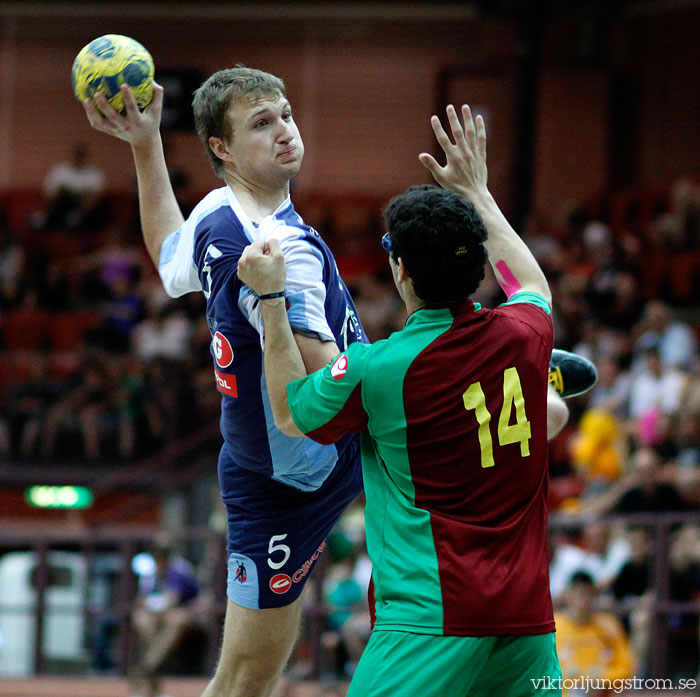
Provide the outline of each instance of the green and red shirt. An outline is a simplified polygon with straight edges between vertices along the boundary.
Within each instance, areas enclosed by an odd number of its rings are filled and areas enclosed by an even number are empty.
[[[368,554],[372,562],[377,628],[436,634],[471,636],[542,634],[555,631],[548,581],[547,533],[547,372],[554,334],[548,304],[540,295],[521,292],[496,309],[483,309],[471,301],[422,307],[409,317],[404,329],[372,345],[354,343],[329,366],[287,386],[288,404],[295,423],[304,434],[321,443],[332,443],[348,432],[360,432],[366,500],[365,522]]]

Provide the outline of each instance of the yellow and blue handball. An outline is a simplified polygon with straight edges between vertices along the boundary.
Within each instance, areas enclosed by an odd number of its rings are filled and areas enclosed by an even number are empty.
[[[120,113],[125,113],[125,108],[119,87],[124,83],[128,84],[140,109],[144,108],[151,100],[153,95],[154,67],[153,59],[144,46],[130,37],[114,34],[108,34],[95,39],[81,49],[74,61],[72,68],[72,82],[75,95],[81,103],[99,91],[103,92],[113,108]]]

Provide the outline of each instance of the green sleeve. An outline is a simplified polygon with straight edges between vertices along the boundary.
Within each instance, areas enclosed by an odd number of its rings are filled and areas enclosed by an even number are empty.
[[[302,433],[321,443],[333,443],[346,433],[357,432],[365,429],[367,424],[367,415],[362,404],[362,377],[371,352],[371,346],[367,344],[354,343],[345,352],[340,354],[331,364],[305,377],[291,383],[287,387],[287,395],[288,405],[293,421]]]
[[[551,314],[551,307],[548,301],[544,297],[537,293],[529,291],[522,291],[514,294],[507,302],[501,305],[509,305],[521,303],[530,303],[539,307],[548,314]]]

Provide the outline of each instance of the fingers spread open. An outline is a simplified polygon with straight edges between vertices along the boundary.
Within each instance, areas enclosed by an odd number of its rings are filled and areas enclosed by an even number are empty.
[[[153,98],[149,106],[151,106],[156,109],[160,109],[162,106],[164,94],[164,90],[162,86],[154,81],[154,89]]]
[[[443,150],[446,154],[454,147],[445,131],[444,130],[438,117],[435,115],[431,117],[431,124],[437,140]]]
[[[469,148],[473,150],[475,146],[475,131],[473,119],[470,107],[466,104],[462,106],[462,113],[467,144]]]
[[[419,156],[419,160],[431,173],[436,179],[442,168],[432,155],[425,153],[421,153]]]
[[[446,110],[447,116],[455,143],[460,150],[464,151],[466,146],[465,135],[461,125],[456,111],[453,105],[449,104]]]
[[[97,129],[102,129],[104,122],[104,117],[98,109],[92,99],[88,98],[83,103],[84,108],[89,122],[91,126]]]
[[[97,104],[105,120],[116,127],[119,124],[122,117],[109,103],[103,92],[96,92],[94,96],[94,100]]]
[[[476,118],[477,146],[478,151],[481,158],[485,163],[486,160],[486,131],[484,119],[480,114]]]
[[[131,116],[138,112],[138,107],[136,101],[130,88],[127,83],[123,83],[120,87],[122,97],[126,110],[127,116]]]

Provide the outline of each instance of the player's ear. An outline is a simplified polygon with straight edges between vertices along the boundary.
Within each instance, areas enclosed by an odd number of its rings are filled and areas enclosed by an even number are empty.
[[[408,273],[402,258],[398,257],[396,262],[397,266],[397,279],[399,283],[403,282],[411,276]]]
[[[233,155],[229,148],[228,144],[222,139],[218,137],[211,136],[208,140],[208,143],[211,150],[220,160],[229,162],[233,160]]]

